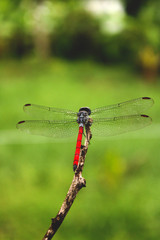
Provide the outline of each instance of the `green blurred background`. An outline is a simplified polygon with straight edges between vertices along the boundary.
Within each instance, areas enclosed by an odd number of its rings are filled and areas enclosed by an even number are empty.
[[[93,138],[89,147],[83,174],[87,181],[87,188],[80,191],[67,217],[55,236],[56,240],[67,239],[87,240],[91,239],[120,240],[160,240],[160,150],[159,146],[160,130],[159,119],[160,115],[159,106],[160,79],[159,73],[160,67],[160,2],[155,0],[101,0],[70,1],[38,0],[6,0],[0,2],[0,138],[0,239],[9,240],[15,240],[41,239],[49,226],[51,217],[56,215],[65,197],[73,177],[72,165],[76,143],[76,139],[57,142],[47,138],[26,135],[16,130],[16,123],[27,118],[22,108],[24,104],[31,103],[62,108],[66,108],[77,111],[82,106],[93,108],[125,101],[134,98],[145,96],[152,97],[155,101],[155,105],[146,113],[153,117],[153,125],[139,131],[105,139],[99,141]]]

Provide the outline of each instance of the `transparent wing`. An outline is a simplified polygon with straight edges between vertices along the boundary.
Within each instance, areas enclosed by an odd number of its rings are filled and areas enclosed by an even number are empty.
[[[152,106],[154,102],[153,99],[152,99],[148,97],[143,97],[135,99],[132,100],[117,104],[113,105],[105,106],[107,107],[98,108],[94,109],[91,114],[92,114],[93,119],[96,118],[105,118],[105,117],[109,118],[122,116],[129,115],[133,115],[144,114],[146,110]]]
[[[73,137],[77,136],[78,130],[78,125],[75,121],[71,121],[69,120],[65,122],[64,121],[60,121],[56,122],[57,121],[41,120],[25,120],[27,121],[22,121],[18,123],[17,123],[16,127],[22,131],[35,135],[39,135],[49,137],[60,138]]]
[[[27,104],[25,105],[24,106],[24,111],[31,116],[36,119],[49,120],[58,120],[73,119],[77,117],[77,113],[70,110],[54,108],[50,107],[42,106],[34,104]]]
[[[91,127],[91,131],[93,135],[93,139],[94,137],[95,136],[101,136],[103,137],[116,135],[131,131],[133,131],[144,127],[151,124],[152,120],[149,116],[145,115],[133,115],[129,116],[126,116],[110,118],[106,118],[93,120],[93,124]]]

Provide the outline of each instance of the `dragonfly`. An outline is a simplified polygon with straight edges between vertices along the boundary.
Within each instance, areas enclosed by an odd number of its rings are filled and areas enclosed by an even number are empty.
[[[135,130],[140,129],[147,126],[151,124],[152,120],[149,116],[144,114],[146,110],[152,106],[154,102],[152,98],[148,97],[142,97],[135,99],[116,104],[98,108],[92,110],[88,107],[81,107],[78,112],[73,111],[65,109],[61,109],[52,107],[48,107],[34,104],[24,104],[24,111],[31,116],[35,118],[35,120],[27,120],[21,121],[16,124],[17,128],[28,133],[36,135],[40,135],[48,137],[58,138],[71,137],[78,133],[76,147],[73,164],[73,170],[75,171],[79,163],[81,144],[82,146],[82,138],[88,123],[92,121],[91,131],[92,129],[92,136],[97,136],[104,137],[116,135]]]

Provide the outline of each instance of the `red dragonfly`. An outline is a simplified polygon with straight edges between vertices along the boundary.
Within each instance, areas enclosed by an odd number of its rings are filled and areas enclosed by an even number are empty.
[[[91,118],[93,126],[91,130],[93,136],[111,136],[135,130],[139,129],[151,124],[152,119],[148,116],[143,114],[147,109],[152,106],[154,102],[152,98],[146,97],[139,98],[117,104],[113,105],[97,108],[91,111],[91,109],[87,107],[80,108],[78,113],[70,110],[48,107],[32,104],[28,104],[24,105],[24,111],[30,115],[39,120],[27,120],[18,122],[17,128],[21,130],[32,134],[39,135],[56,138],[63,137],[69,137],[74,136],[78,129],[79,124],[79,129],[77,141],[75,154],[73,164],[73,170],[75,171],[78,165],[83,132],[84,132],[84,128]],[[92,118],[89,117],[92,116]]]

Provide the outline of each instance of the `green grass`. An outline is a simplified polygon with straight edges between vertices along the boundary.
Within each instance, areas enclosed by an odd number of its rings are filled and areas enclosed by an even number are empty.
[[[52,140],[47,138],[25,135],[17,131],[15,127],[17,122],[28,118],[23,111],[22,106],[27,103],[32,103],[76,110],[83,106],[88,106],[92,108],[116,103],[143,96],[154,97],[155,105],[146,113],[153,117],[153,125],[136,132],[106,139],[102,141],[92,140],[89,149],[83,174],[87,181],[87,187],[80,192],[62,226],[55,236],[57,240],[66,239],[98,239],[121,240],[126,239],[135,240],[159,240],[160,236],[159,224],[160,216],[160,179],[159,175],[160,169],[160,163],[159,158],[160,154],[159,143],[160,132],[159,119],[160,115],[159,106],[159,93],[160,89],[159,78],[155,84],[150,84],[126,66],[103,66],[90,62],[67,62],[56,59],[43,62],[35,60],[12,61],[0,62],[0,100],[1,104],[0,113],[0,186],[1,191],[0,206],[0,239],[11,240],[41,239],[50,223],[50,218],[55,216],[65,196],[73,177],[72,164],[75,148],[75,141],[52,142]]]

